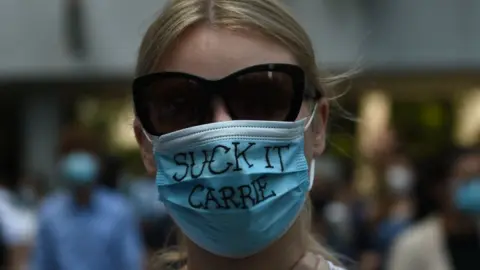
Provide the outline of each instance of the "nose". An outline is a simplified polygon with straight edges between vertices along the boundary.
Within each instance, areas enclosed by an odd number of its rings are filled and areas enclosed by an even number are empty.
[[[232,120],[228,112],[224,102],[220,99],[219,98],[215,98],[212,103],[213,115],[212,123],[213,122],[217,122],[230,121]]]

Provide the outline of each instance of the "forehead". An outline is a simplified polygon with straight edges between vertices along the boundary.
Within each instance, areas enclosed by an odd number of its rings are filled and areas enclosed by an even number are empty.
[[[253,31],[233,31],[221,28],[216,28],[206,25],[199,25],[184,33],[162,62],[161,70],[183,72],[192,74],[209,79],[215,79],[222,78],[234,72],[247,67],[260,64],[273,63],[279,63],[296,64],[294,57],[287,49],[275,42]]]

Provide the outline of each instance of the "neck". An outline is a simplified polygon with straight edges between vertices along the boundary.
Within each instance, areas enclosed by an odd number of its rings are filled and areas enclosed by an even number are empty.
[[[77,205],[81,207],[88,206],[91,200],[91,192],[93,191],[87,188],[78,188],[80,189],[75,190],[73,194],[74,200]]]
[[[306,247],[300,222],[297,221],[287,233],[283,237],[266,249],[259,253],[249,257],[241,259],[232,259],[217,256],[206,251],[197,246],[193,242],[187,241],[188,263],[188,270],[243,270],[247,269],[252,270],[291,270],[306,253]]]

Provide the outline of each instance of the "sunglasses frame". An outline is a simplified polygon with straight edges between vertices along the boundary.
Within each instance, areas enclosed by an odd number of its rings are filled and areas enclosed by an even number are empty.
[[[182,78],[196,81],[209,95],[216,96],[223,98],[222,90],[224,90],[223,85],[230,83],[240,76],[257,72],[281,72],[290,76],[292,81],[293,95],[290,105],[290,110],[283,121],[290,122],[295,121],[300,111],[301,105],[304,99],[309,98],[315,100],[321,99],[322,95],[316,88],[313,95],[307,91],[313,87],[307,80],[304,72],[299,66],[290,64],[262,64],[245,68],[231,74],[219,80],[210,80],[187,73],[177,72],[161,72],[148,74],[134,79],[132,89],[135,113],[147,133],[156,136],[160,136],[167,133],[156,132],[153,124],[150,119],[149,115],[148,100],[145,100],[145,95],[148,91],[149,85],[163,79],[172,78]],[[232,120],[239,120],[235,115],[226,102],[226,108]]]

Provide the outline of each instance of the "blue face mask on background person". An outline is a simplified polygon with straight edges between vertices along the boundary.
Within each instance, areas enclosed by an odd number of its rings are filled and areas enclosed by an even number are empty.
[[[86,152],[75,152],[65,156],[59,163],[59,169],[60,177],[71,187],[75,187],[89,185],[95,182],[98,176],[100,170],[100,166],[99,162],[96,157]]]
[[[475,215],[476,216],[480,216],[480,177],[476,177],[466,181],[460,184],[455,191],[454,196],[454,202],[457,209],[467,214]]]
[[[310,175],[304,152],[304,130],[310,125],[311,120],[305,125],[305,120],[293,122],[247,121],[227,121],[197,126],[153,138],[153,144],[157,170],[156,180],[160,199],[175,222],[189,239],[207,251],[220,256],[238,258],[250,256],[264,249],[285,234],[295,221],[304,205],[307,194],[312,185],[313,173]]]

